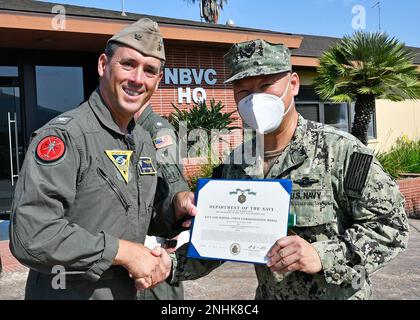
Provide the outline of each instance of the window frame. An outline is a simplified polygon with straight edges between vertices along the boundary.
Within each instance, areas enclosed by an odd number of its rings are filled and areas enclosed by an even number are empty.
[[[318,101],[296,101],[295,103],[295,107],[298,105],[313,105],[317,104],[318,106],[318,115],[319,121],[320,123],[324,123],[325,119],[323,111],[324,111],[324,106],[322,102]],[[321,112],[322,109],[322,114]]]
[[[353,113],[354,115],[354,108],[355,102],[350,103],[350,104],[346,102],[338,103],[330,101],[314,101],[316,100],[300,101],[300,100],[295,102],[295,106],[306,105],[313,105],[318,104],[318,116],[319,122],[325,124],[325,104],[343,104],[343,103],[347,105],[348,133],[351,133],[351,129],[354,118]],[[372,118],[372,126],[373,136],[368,135],[368,140],[373,140],[377,139],[377,134],[376,111],[376,106]]]

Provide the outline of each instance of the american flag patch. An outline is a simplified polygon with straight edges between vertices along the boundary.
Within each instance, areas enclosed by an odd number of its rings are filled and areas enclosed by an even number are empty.
[[[346,176],[344,182],[344,187],[348,195],[352,197],[359,198],[361,197],[362,191],[365,185],[367,178],[371,165],[373,159],[373,155],[366,154],[355,152],[350,156],[350,162],[348,167]]]
[[[163,135],[165,136],[157,137],[154,141],[154,142],[156,149],[159,149],[172,145],[173,143],[172,137],[169,135]]]

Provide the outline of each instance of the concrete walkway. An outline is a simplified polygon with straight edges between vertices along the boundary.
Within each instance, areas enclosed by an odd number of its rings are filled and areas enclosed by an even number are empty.
[[[420,220],[410,219],[410,237],[408,249],[383,268],[372,275],[373,295],[373,299],[385,300],[392,299],[411,299],[416,300],[420,299]],[[226,263],[221,267],[205,277],[194,281],[184,281],[185,293],[185,299],[224,299],[228,300],[247,299],[253,299],[257,282],[253,266],[252,265],[236,263]]]
[[[420,220],[410,219],[410,238],[408,248],[406,251],[397,256],[397,258],[392,261],[382,269],[376,272],[372,277],[374,298],[377,299],[399,299],[420,300]]]
[[[420,220],[410,219],[410,235],[409,248],[385,267],[375,273],[372,277],[374,299],[420,299]],[[257,282],[253,266],[248,264],[232,263],[227,263],[206,277],[193,281],[188,281],[184,282],[185,292],[185,299],[190,300],[194,299],[201,300],[215,300],[224,299],[228,300],[253,299]],[[22,299],[24,294],[24,288],[28,269],[16,263],[10,255],[7,242],[3,241],[0,244],[0,251],[3,261],[3,271],[0,277],[0,300],[5,299]]]

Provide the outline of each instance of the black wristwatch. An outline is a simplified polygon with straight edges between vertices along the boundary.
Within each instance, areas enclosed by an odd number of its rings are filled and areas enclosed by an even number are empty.
[[[165,247],[169,249],[170,248],[176,248],[177,244],[177,240],[175,239],[165,239],[164,246],[165,244]]]

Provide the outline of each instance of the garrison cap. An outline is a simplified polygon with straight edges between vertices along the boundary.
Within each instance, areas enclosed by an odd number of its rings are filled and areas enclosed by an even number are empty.
[[[113,42],[121,43],[134,49],[144,55],[154,57],[166,61],[164,49],[163,40],[158,24],[154,21],[148,18],[143,18],[125,27],[108,40],[108,43]]]
[[[261,39],[258,39],[234,44],[224,58],[225,63],[231,72],[229,78],[224,82],[227,83],[247,77],[275,74],[292,70],[291,57],[290,50],[282,44],[271,43]]]

